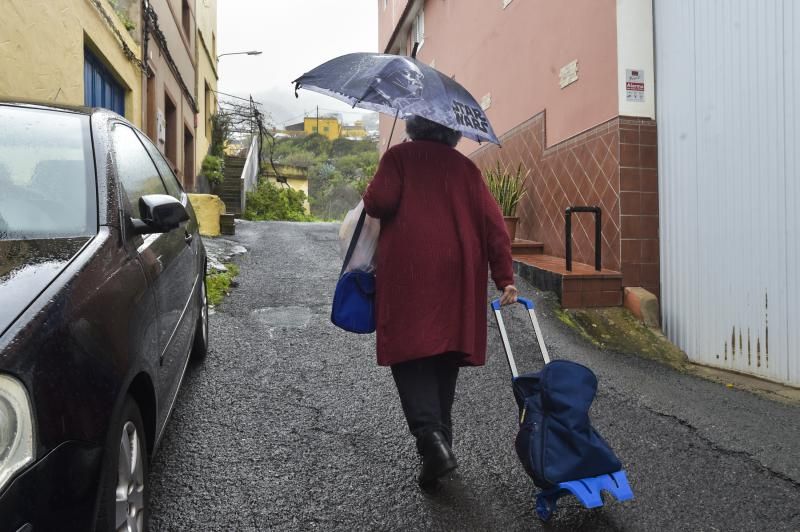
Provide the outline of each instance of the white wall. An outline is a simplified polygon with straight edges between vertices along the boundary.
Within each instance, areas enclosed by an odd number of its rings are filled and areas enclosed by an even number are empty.
[[[617,0],[616,12],[617,20],[617,53],[619,114],[625,116],[645,117],[655,119],[655,79],[654,62],[653,17],[652,0]],[[645,89],[643,102],[628,101],[626,88],[627,70],[637,70],[644,73]]]

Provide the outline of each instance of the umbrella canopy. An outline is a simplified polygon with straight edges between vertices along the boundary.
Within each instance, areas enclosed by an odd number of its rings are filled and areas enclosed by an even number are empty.
[[[455,81],[433,68],[410,57],[387,54],[365,53],[351,53],[333,59],[317,67],[295,80],[295,90],[302,88],[331,96],[356,107],[372,110],[405,119],[416,115],[461,132],[465,137],[478,141],[499,142],[483,110],[470,93]]]

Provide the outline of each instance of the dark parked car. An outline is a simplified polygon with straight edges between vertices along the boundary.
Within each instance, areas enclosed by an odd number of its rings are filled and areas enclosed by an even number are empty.
[[[0,102],[0,530],[143,530],[147,517],[147,465],[163,433],[190,357],[204,358],[207,348],[206,256],[192,208],[170,166],[147,138],[123,118],[106,110]]]

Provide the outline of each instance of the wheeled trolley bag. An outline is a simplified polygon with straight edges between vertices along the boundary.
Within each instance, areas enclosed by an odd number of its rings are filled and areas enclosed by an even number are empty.
[[[519,409],[519,431],[516,438],[515,447],[522,464],[537,486],[542,489],[536,500],[536,511],[541,520],[546,521],[551,518],[557,506],[557,501],[562,495],[573,494],[587,509],[603,506],[601,491],[607,491],[619,501],[632,499],[633,495],[619,460],[609,446],[591,425],[588,413],[597,390],[597,378],[590,369],[577,363],[564,360],[550,361],[532,301],[518,297],[518,302],[527,308],[534,328],[534,332],[545,363],[544,369],[535,373],[518,374],[501,313],[499,300],[492,301],[492,305],[512,375],[513,390]]]

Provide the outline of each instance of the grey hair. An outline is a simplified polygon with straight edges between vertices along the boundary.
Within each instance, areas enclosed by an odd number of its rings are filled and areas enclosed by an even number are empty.
[[[413,140],[425,140],[443,143],[454,148],[458,143],[463,135],[459,132],[419,116],[412,116],[406,120],[406,134]]]

